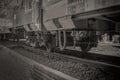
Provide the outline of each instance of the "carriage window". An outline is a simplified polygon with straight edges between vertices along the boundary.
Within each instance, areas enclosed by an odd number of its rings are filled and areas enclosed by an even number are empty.
[[[29,0],[28,8],[31,9],[32,7],[32,0]]]
[[[48,0],[48,5],[47,3],[48,6],[53,5],[63,0]]]
[[[4,0],[4,5],[7,5],[9,2],[9,0]]]
[[[25,9],[26,7],[25,11],[27,11],[31,9],[32,9],[32,4],[33,0],[25,0]]]
[[[25,8],[25,2],[26,1],[22,0],[21,7],[21,8]]]

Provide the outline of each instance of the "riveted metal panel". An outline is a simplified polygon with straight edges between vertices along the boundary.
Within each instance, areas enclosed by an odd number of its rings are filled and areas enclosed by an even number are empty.
[[[43,18],[45,22],[47,20],[56,18],[61,17],[66,15],[66,12],[67,8],[66,10],[67,6],[67,0],[50,0],[50,2],[46,2],[46,4],[44,4],[44,9],[43,13],[44,11],[43,15],[44,13],[44,18]]]
[[[67,14],[71,15],[69,14],[75,14],[89,11],[101,9],[110,7],[120,5],[120,0],[68,0],[67,5],[68,5],[67,8]]]
[[[46,29],[50,31],[57,30],[57,28],[53,21],[54,20],[50,20],[45,22],[44,21],[44,25]]]
[[[59,18],[60,25],[61,24],[64,29],[71,29],[75,28],[75,26],[71,18],[71,16],[65,16],[67,17]]]
[[[27,26],[29,25],[24,25],[24,28],[27,32],[30,31],[29,27]]]

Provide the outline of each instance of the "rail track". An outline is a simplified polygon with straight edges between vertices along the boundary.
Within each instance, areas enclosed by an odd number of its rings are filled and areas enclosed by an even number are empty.
[[[91,63],[91,65],[97,65],[95,64],[99,65],[108,66],[106,65],[116,67],[120,68],[120,61],[119,63],[120,59],[119,57],[112,56],[104,55],[93,53],[86,52],[88,53],[78,51],[76,50],[65,49],[64,51],[59,51],[61,50],[57,49],[55,51],[50,53],[50,54],[54,54],[53,55],[61,57],[65,59],[68,58],[66,59],[72,60],[76,62],[80,62],[83,61],[85,63]],[[2,42],[2,44],[9,48],[22,47],[25,49],[30,50],[28,51],[34,52],[38,54],[40,54],[41,50],[42,52],[46,52],[49,53],[43,49],[30,47],[25,45],[23,41],[22,43],[20,42],[21,43],[15,42],[10,42],[6,41],[8,42]]]
[[[47,58],[51,58],[50,54],[51,55],[55,55],[51,57],[54,58],[59,58],[61,60],[74,62],[75,63],[88,64],[92,67],[98,67],[102,69],[103,68],[114,68],[120,70],[119,62],[113,63],[114,62],[114,59],[119,60],[119,58],[115,59],[117,58],[115,56],[114,58],[110,56],[108,57],[109,56],[101,56],[96,54],[96,55],[93,53],[84,53],[77,51],[71,50],[67,50],[60,52],[62,51],[57,50],[54,52],[49,53],[44,50],[39,49],[30,47],[23,44],[15,44],[8,46],[7,44],[7,47],[17,52],[20,52],[21,55],[21,49],[22,50],[27,50],[28,52],[32,52],[34,55],[39,56],[44,55],[49,57]],[[41,69],[41,68],[37,66],[33,66],[32,75],[34,78],[35,76],[35,80],[39,80],[41,76],[42,77],[43,77],[44,80],[49,80],[48,78],[51,78],[50,80],[56,80],[55,78],[53,78],[54,75],[52,75],[52,77],[50,77],[50,75],[48,74],[51,74],[51,73],[47,74],[47,75],[45,74],[49,72],[45,71],[42,70],[44,69]],[[23,52],[25,53],[23,54],[22,55],[30,58],[29,54],[23,55],[27,52]],[[112,59],[113,61],[113,62],[109,61],[109,59]],[[106,58],[107,57],[107,61],[106,62],[104,58]],[[32,58],[34,58],[34,56],[30,57]],[[40,73],[42,72],[46,72],[44,73]],[[61,80],[62,79],[58,79],[57,80]],[[92,56],[92,60],[91,58]],[[102,60],[103,58],[104,60]],[[74,75],[73,77],[75,77]],[[78,77],[77,79],[79,79]],[[62,80],[64,80],[63,78]]]
[[[61,57],[65,59],[68,58],[66,59],[72,60],[76,62],[80,62],[83,61],[85,63],[91,63],[93,65],[97,65],[95,64],[100,65],[106,66],[104,65],[106,65],[120,68],[120,61],[119,63],[120,59],[120,58],[115,56],[105,55],[94,53],[87,52],[87,53],[76,50],[73,50],[67,49],[63,51],[61,51],[58,49],[54,50],[56,51],[49,53],[60,57]],[[19,42],[21,43],[15,42],[2,42],[2,44],[10,48],[13,47],[13,48],[19,46],[20,46],[32,52],[34,52],[38,54],[40,54],[41,50],[43,52],[47,52],[43,49],[30,47],[25,45],[24,42]],[[47,53],[49,54],[48,51]],[[10,43],[10,47],[9,45]]]
[[[35,53],[37,53],[39,55],[41,51],[43,52],[47,52],[49,55],[49,53],[54,55],[57,56],[61,57],[65,59],[68,58],[66,59],[72,60],[76,62],[80,62],[83,61],[85,63],[91,63],[91,65],[97,65],[95,64],[99,65],[108,66],[106,65],[120,68],[120,61],[119,63],[120,59],[119,57],[112,56],[104,55],[93,53],[86,52],[85,54],[85,52],[81,52],[76,50],[65,49],[64,51],[59,51],[61,50],[57,49],[53,52],[51,52],[51,53],[46,51],[43,49],[30,47],[25,45],[23,41],[22,43],[20,42],[21,43],[14,42],[10,43],[12,42],[8,42],[6,46],[6,41],[5,43],[3,42],[1,43],[9,48],[22,47],[23,47],[23,48]],[[8,45],[9,43],[10,45],[11,46]]]
[[[28,50],[32,52],[37,54],[38,56],[42,50],[42,52],[45,52],[48,54],[51,54],[55,56],[56,57],[62,58],[62,59],[71,61],[76,62],[90,64],[92,66],[100,66],[98,67],[103,66],[101,67],[105,66],[109,66],[113,67],[120,68],[119,62],[115,62],[118,60],[119,61],[120,60],[119,57],[115,57],[102,55],[96,54],[96,55],[93,53],[85,53],[73,50],[69,50],[67,49],[64,51],[55,50],[55,52],[51,52],[51,53],[44,50],[38,49],[33,48],[25,45],[22,45],[18,47],[23,47],[23,48]],[[13,48],[16,47],[15,45]],[[107,58],[107,60],[104,59]],[[111,61],[112,60],[114,61]]]

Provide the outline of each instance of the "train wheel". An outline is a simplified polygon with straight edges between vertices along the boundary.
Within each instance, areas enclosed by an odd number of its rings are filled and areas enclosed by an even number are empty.
[[[91,33],[93,32],[88,32],[89,33],[85,36],[87,37],[84,37],[81,41],[81,42],[80,46],[82,51],[85,52],[91,51],[90,50],[92,47],[92,43],[90,42],[94,42],[93,41],[92,37],[93,38]]]
[[[88,38],[83,39],[83,40],[80,45],[81,49],[84,53],[85,52],[91,51],[89,50],[93,47],[97,47],[97,36],[91,36]]]
[[[51,43],[47,43],[46,46],[46,48],[47,52],[51,52],[53,49],[52,44]]]
[[[81,43],[80,47],[83,52],[88,52],[92,47],[91,48],[91,43],[89,42],[84,42],[86,43]]]
[[[61,51],[65,49],[66,47],[66,38],[67,40],[66,35],[66,31],[58,31],[58,37],[59,41],[58,39],[59,43],[59,47]]]
[[[35,48],[39,47],[39,44],[37,40],[38,39],[34,39],[32,43],[32,47]]]
[[[45,40],[45,45],[47,52],[52,52],[53,48],[53,42],[52,44],[53,39],[52,35],[49,31],[45,36],[44,38]]]

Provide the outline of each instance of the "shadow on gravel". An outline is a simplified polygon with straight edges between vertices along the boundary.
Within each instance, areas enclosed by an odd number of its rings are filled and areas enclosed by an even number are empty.
[[[120,66],[120,57],[111,56],[107,55],[105,55],[94,53],[88,53],[90,52],[87,53],[73,50],[69,50],[65,49],[67,50],[60,52],[62,51],[56,51],[62,54],[68,55],[76,57],[85,59],[89,60],[93,60],[101,62],[105,62],[106,63],[115,65]]]
[[[120,46],[114,46],[112,47],[120,48]]]

